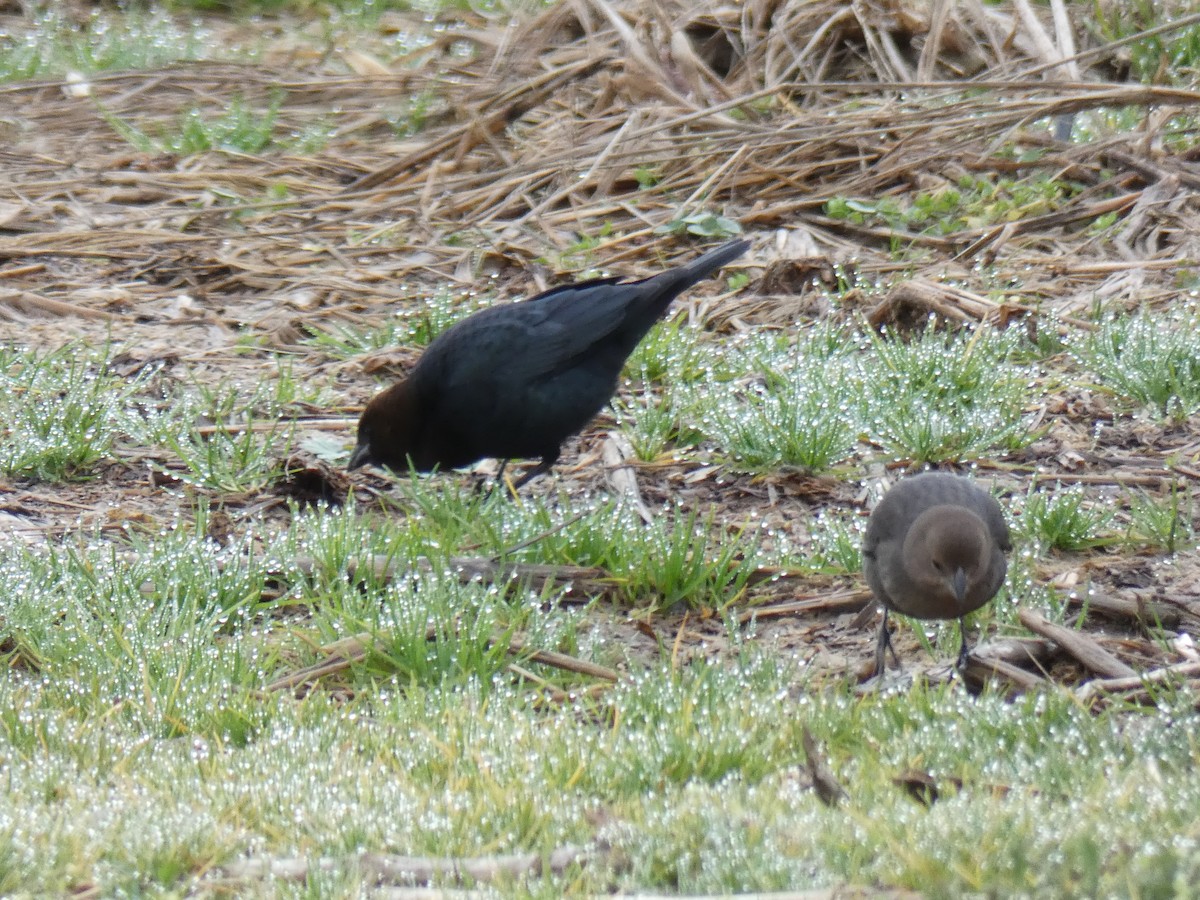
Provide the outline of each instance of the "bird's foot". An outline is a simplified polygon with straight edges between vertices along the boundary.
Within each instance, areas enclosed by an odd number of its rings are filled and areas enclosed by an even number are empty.
[[[967,638],[966,627],[964,621],[960,618],[959,622],[960,628],[960,647],[956,663],[956,669],[961,672],[965,669],[970,657],[970,651]]]

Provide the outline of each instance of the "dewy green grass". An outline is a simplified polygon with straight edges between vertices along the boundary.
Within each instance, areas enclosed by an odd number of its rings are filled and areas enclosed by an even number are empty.
[[[1194,506],[1190,493],[1173,482],[1166,496],[1156,496],[1139,491],[1130,498],[1130,522],[1126,538],[1130,543],[1172,554],[1184,548],[1194,548],[1196,544],[1193,510]]]
[[[125,428],[124,413],[139,385],[108,372],[108,355],[71,346],[53,353],[14,348],[0,348],[0,470],[4,475],[57,480],[89,476],[93,465],[106,457]]]
[[[1099,386],[1131,405],[1152,408],[1162,417],[1180,421],[1200,410],[1200,314],[1193,308],[1180,313],[1168,315],[1111,316],[1104,319],[1097,330],[1073,341],[1072,352],[1079,364],[1095,375]]]
[[[211,58],[228,58],[232,48],[215,41],[197,24],[178,20],[159,11],[149,12],[127,9],[116,14],[108,10],[99,10],[79,22],[59,4],[43,4],[36,13],[30,27],[24,31],[14,30],[0,38],[0,82],[62,76],[70,72],[82,74],[163,66],[183,61]]]
[[[857,441],[860,423],[855,395],[860,376],[851,341],[839,345],[829,342],[826,332],[814,329],[804,342],[791,345],[760,341],[744,346],[733,345],[724,351],[726,368],[745,373],[720,386],[711,383],[692,392],[696,402],[690,416],[696,428],[710,440],[715,448],[738,466],[754,472],[792,465],[813,472],[823,472],[848,459]]]
[[[1057,550],[1078,551],[1097,544],[1103,537],[1105,528],[1113,517],[1112,507],[1099,505],[1089,500],[1081,488],[1057,486],[1031,490],[1025,498],[1021,521],[1022,528],[1028,539]]]
[[[0,745],[10,801],[0,813],[0,890],[13,894],[66,894],[85,881],[107,894],[177,894],[201,889],[202,874],[245,855],[351,857],[362,847],[401,854],[482,855],[594,844],[614,850],[585,868],[498,887],[503,895],[555,896],[616,890],[725,893],[876,883],[948,897],[976,891],[1041,896],[1171,895],[1197,875],[1197,855],[1172,835],[1187,834],[1200,793],[1191,688],[1166,684],[1154,696],[1161,710],[1083,711],[1071,697],[1048,692],[1011,702],[928,685],[870,698],[808,683],[804,661],[748,639],[729,616],[757,567],[779,565],[857,579],[862,516],[834,509],[803,524],[809,540],[768,551],[754,521],[722,521],[694,503],[658,507],[649,526],[627,505],[596,496],[479,494],[468,477],[397,477],[394,511],[293,509],[287,525],[246,521],[227,547],[207,539],[211,492],[260,490],[292,439],[249,427],[288,419],[322,395],[283,364],[269,362],[264,378],[210,388],[186,379],[118,378],[102,352],[39,354],[10,348],[3,357],[9,437],[57,416],[56,453],[21,463],[9,476],[51,481],[90,472],[117,447],[154,447],[201,492],[186,524],[108,537],[80,530],[59,541],[0,551],[0,578],[7,587],[0,637],[9,666],[0,687]],[[656,377],[679,396],[668,412],[696,434],[694,446],[667,439],[683,459],[731,451],[698,426],[720,406],[768,396],[778,417],[763,416],[763,452],[777,452],[790,403],[807,410],[796,384],[844,381],[853,387],[827,413],[851,433],[839,466],[875,460],[881,396],[912,407],[919,399],[963,415],[988,406],[1023,425],[1028,369],[1013,336],[979,333],[898,340],[802,329],[800,334],[744,341],[696,336],[696,347],[659,345],[632,371],[631,416],[646,415]],[[1062,620],[1036,572],[1037,547],[1079,548],[1101,540],[1168,549],[1191,543],[1187,496],[1128,498],[1128,521],[1066,489],[1027,497],[1019,516],[1008,590]],[[728,649],[715,663],[648,662],[596,624],[595,608],[612,605],[644,614],[669,608],[730,619],[719,632]],[[561,588],[534,591],[516,582],[462,584],[451,558],[462,553],[528,562],[603,567],[613,579],[591,608],[561,605]],[[358,633],[370,636],[374,652],[304,698],[262,692],[275,677],[324,657],[316,648]],[[509,670],[508,636],[617,667],[624,680],[596,696],[585,677],[520,660],[565,702]],[[820,804],[800,772],[802,727],[815,733],[849,798],[834,810]],[[350,861],[278,895],[339,896],[361,876]],[[892,779],[913,768],[929,774],[942,790],[931,809],[914,802]],[[393,574],[346,577],[352,561],[388,559]],[[917,636],[951,653],[955,629],[921,629]],[[1002,598],[983,615],[1011,627],[1016,606]]]
[[[263,651],[262,632],[245,606],[231,629],[202,597],[219,569],[187,548],[187,533],[169,537],[156,549],[179,579],[195,578],[194,605],[177,608],[166,630],[137,590],[109,594],[82,627],[90,653],[43,642],[41,675],[16,671],[0,685],[0,736],[11,796],[39,799],[0,814],[0,882],[8,892],[63,893],[81,864],[104,892],[185,890],[199,872],[251,848],[276,856],[354,855],[363,845],[408,854],[475,855],[598,842],[613,853],[562,880],[549,876],[513,892],[597,892],[612,888],[709,893],[818,888],[835,882],[882,883],[950,897],[974,890],[1055,895],[1120,893],[1132,878],[1145,891],[1161,890],[1197,872],[1187,847],[1145,835],[1178,833],[1200,794],[1194,746],[1184,738],[1191,696],[1161,697],[1168,711],[1139,717],[1083,711],[1068,698],[1046,693],[1012,703],[941,688],[864,699],[836,691],[789,693],[787,669],[754,652],[732,665],[638,671],[602,697],[539,710],[485,639],[515,609],[480,587],[416,583],[364,594],[347,585],[337,593],[361,610],[384,611],[392,643],[356,677],[356,694],[335,704],[320,691],[303,701],[262,697],[247,688],[280,662]],[[849,798],[835,810],[822,806],[799,773],[801,728],[816,734]],[[71,608],[81,570],[69,566],[24,609],[24,627]],[[891,780],[912,768],[929,773],[943,797],[927,810]],[[309,885],[316,896],[334,896],[355,870],[351,864]],[[29,558],[8,558],[5,573],[43,579]],[[431,646],[423,641],[428,616],[446,623]],[[336,607],[328,596],[314,608],[332,624]],[[487,614],[451,626],[455,608]]]
[[[279,361],[272,377],[255,381],[248,389],[225,383],[215,388],[196,383],[181,391],[175,403],[160,406],[148,413],[142,426],[145,439],[168,449],[175,455],[171,472],[191,484],[219,491],[234,492],[261,489],[278,473],[278,465],[294,444],[294,428],[287,423],[295,402],[320,400],[320,393],[312,393],[308,385],[301,384],[291,373],[286,361]]]
[[[368,478],[342,508],[271,509],[277,462],[296,451],[292,420],[334,408],[329,389],[350,366],[294,370],[257,349],[251,328],[237,354],[240,376],[182,357],[134,378],[117,373],[114,349],[0,351],[0,474],[19,491],[78,506],[75,480],[171,473],[186,483],[164,489],[178,520],[148,515],[116,530],[63,518],[0,543],[0,774],[0,895],[187,896],[219,891],[276,897],[341,897],[364,892],[359,854],[497,856],[579,845],[599,851],[585,867],[503,881],[490,888],[498,897],[828,891],[850,883],[937,897],[1188,897],[1200,881],[1200,749],[1195,686],[1181,680],[1148,687],[1154,705],[1090,708],[1058,687],[1016,699],[921,683],[864,697],[813,660],[851,651],[805,639],[776,645],[763,622],[743,629],[736,620],[757,569],[782,566],[835,589],[861,586],[862,479],[926,462],[987,463],[1010,485],[1059,433],[1036,433],[1040,402],[1061,385],[1177,439],[1155,463],[1174,487],[1037,489],[1006,498],[1016,540],[1006,590],[974,619],[991,634],[1019,633],[1018,604],[1072,625],[1077,620],[1045,570],[1099,545],[1147,570],[1194,565],[1194,508],[1186,473],[1189,418],[1200,410],[1194,311],[1100,318],[1094,333],[1040,314],[1035,346],[1024,329],[877,334],[847,312],[851,294],[883,295],[883,275],[848,260],[837,267],[830,325],[797,319],[747,335],[709,334],[684,315],[656,326],[630,359],[616,403],[618,424],[640,458],[675,465],[635,470],[653,520],[597,489],[568,495],[569,478],[512,498],[452,473],[394,479],[390,493]],[[241,54],[207,43],[204,29],[149,13],[99,11],[78,29],[51,10],[40,34],[2,39],[0,78],[51,77]],[[1078,187],[1054,180],[971,178],[834,210],[850,220],[939,234],[1062,208]],[[378,350],[421,348],[481,302],[446,290],[414,303],[411,286],[356,321],[307,314],[307,353],[333,364]],[[245,101],[213,113],[172,110],[155,126],[123,118],[136,145],[153,153],[302,151],[313,146],[286,132],[287,105]],[[609,576],[594,598],[505,579],[464,583],[455,556],[603,568]],[[345,224],[348,262],[413,242],[413,222],[392,212]],[[373,645],[368,657],[304,689],[267,692],[272,681],[325,658],[324,646],[361,634]],[[303,881],[213,882],[219,869],[249,857],[332,861]],[[507,653],[514,635],[529,648],[559,651],[617,669],[615,686]],[[803,730],[813,733],[847,798],[834,809],[819,802],[804,771]],[[407,134],[427,125],[428,93],[377,114]],[[1146,116],[1133,108],[1080,114],[1075,130],[1141,127]],[[602,231],[560,239],[574,265],[603,265]],[[940,657],[955,652],[956,626],[906,623]],[[1188,34],[1162,38],[1168,80],[1186,76]],[[926,807],[895,782],[915,770],[938,785],[938,800]],[[258,198],[304,186],[276,173],[246,194]],[[1158,72],[1160,53],[1143,41],[1133,68],[1139,78]],[[237,525],[225,545],[208,536],[221,506]],[[364,21],[390,4],[347,1],[336,8]],[[1168,149],[1195,131],[1182,112],[1164,135]],[[320,13],[313,5],[266,2],[247,11]],[[443,236],[474,251],[482,231]],[[1146,6],[1104,26],[1125,33]],[[146,172],[164,185],[184,172]],[[994,289],[1015,292],[996,266]]]
[[[485,307],[487,303],[479,298],[466,297],[445,291],[403,305],[402,311],[390,316],[380,324],[361,327],[338,324],[312,328],[311,346],[339,358],[346,358],[401,346],[424,347],[440,334],[458,321]]]
[[[319,126],[311,127],[298,135],[279,126],[278,119],[283,100],[282,94],[277,94],[264,109],[255,107],[236,95],[221,112],[207,114],[196,107],[183,112],[171,127],[160,125],[150,133],[128,121],[101,109],[101,114],[112,128],[133,147],[140,152],[169,154],[185,156],[212,151],[227,151],[243,154],[259,154],[273,152],[313,153],[321,148],[328,136],[328,130]]]
[[[1025,406],[1036,374],[1032,368],[1014,361],[1018,339],[1012,332],[962,331],[948,335],[930,330],[918,337],[906,341],[893,336],[872,336],[872,352],[863,363],[871,374],[863,390],[867,431],[888,455],[920,462],[942,462],[976,458],[991,452],[1014,450],[1033,441],[1026,419]]]

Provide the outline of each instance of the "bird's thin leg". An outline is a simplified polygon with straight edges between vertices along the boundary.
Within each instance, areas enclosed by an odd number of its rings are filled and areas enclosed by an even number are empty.
[[[969,649],[965,622],[964,618],[960,617],[959,621],[961,642],[956,667],[961,670],[965,668],[969,655]]]
[[[537,465],[513,484],[513,490],[515,491],[533,479],[549,471],[559,458],[559,454],[557,450],[552,453],[546,454]]]
[[[485,502],[491,497],[498,485],[504,483],[504,471],[508,461],[507,459],[502,459],[498,470],[495,477],[485,492],[484,487],[488,480],[485,475],[481,477],[476,486],[476,493],[483,493]]]
[[[887,626],[888,620],[888,610],[884,607],[883,616],[878,633],[875,660],[875,675],[882,676],[886,670],[886,653],[890,651],[897,668],[901,668],[901,664],[892,644]]]

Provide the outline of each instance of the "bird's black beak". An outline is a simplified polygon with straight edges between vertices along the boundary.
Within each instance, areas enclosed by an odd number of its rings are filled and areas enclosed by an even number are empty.
[[[967,576],[965,572],[962,568],[956,568],[951,579],[951,584],[956,600],[960,605],[964,602],[967,590]]]
[[[372,461],[372,457],[371,448],[369,442],[359,441],[356,445],[351,455],[347,465],[347,470],[353,470]]]

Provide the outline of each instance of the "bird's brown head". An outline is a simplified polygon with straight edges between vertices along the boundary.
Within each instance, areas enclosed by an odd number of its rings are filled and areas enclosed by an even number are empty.
[[[410,381],[402,381],[377,394],[366,406],[358,424],[357,441],[347,467],[352,469],[368,464],[382,465],[400,472],[408,470],[410,458],[418,455],[418,444],[422,426],[422,415]]]
[[[977,607],[988,598],[977,596],[987,588],[987,578],[991,562],[991,544],[985,524],[974,512],[961,506],[943,505],[926,510],[910,526],[904,544],[904,557],[909,576],[921,589],[927,592],[929,600],[946,609],[945,618],[957,617]]]

